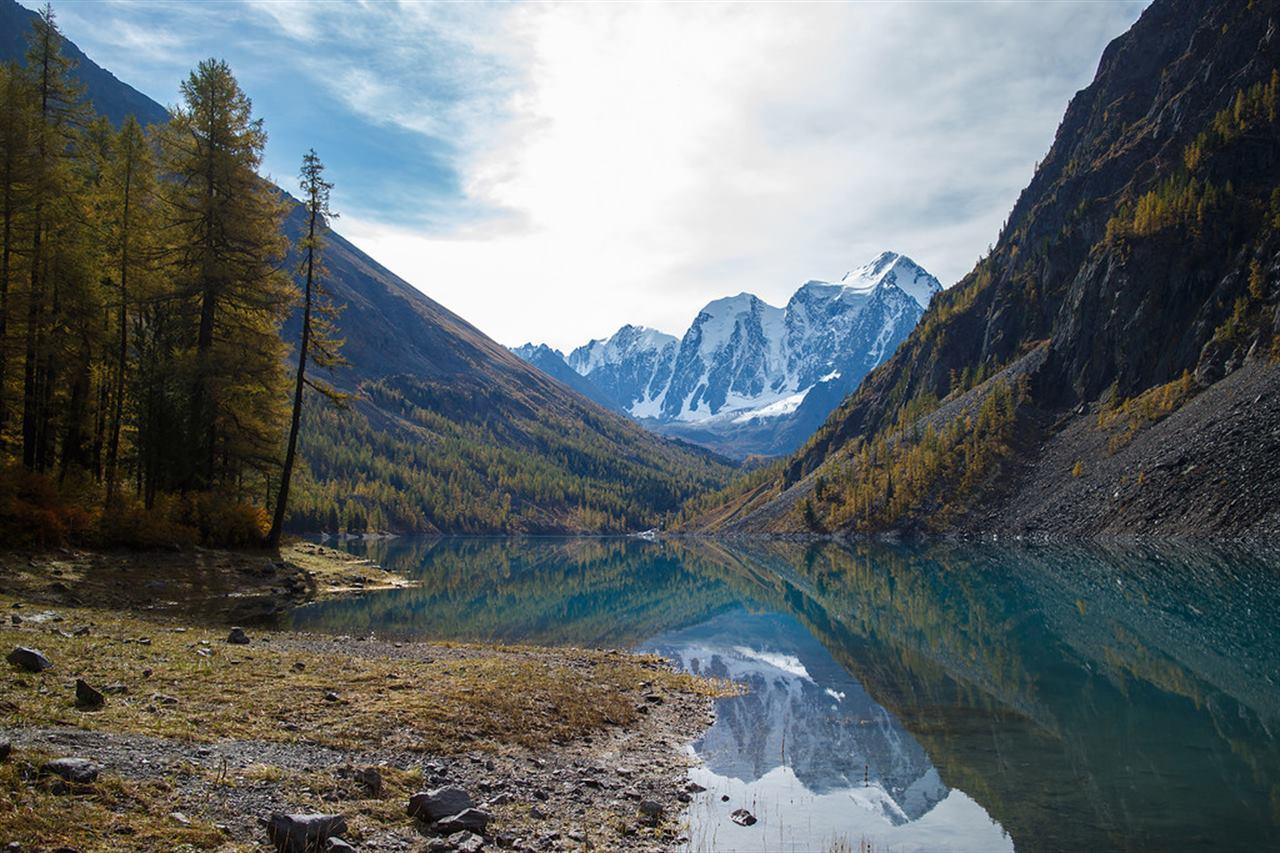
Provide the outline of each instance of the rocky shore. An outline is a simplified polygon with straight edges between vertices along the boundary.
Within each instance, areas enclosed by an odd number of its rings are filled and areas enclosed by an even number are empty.
[[[120,582],[113,569],[91,578],[85,568],[102,555],[62,554],[55,557],[10,554],[0,592],[0,652],[10,656],[0,690],[0,844],[12,850],[368,850],[372,851],[527,850],[666,850],[683,845],[681,814],[689,798],[684,747],[712,720],[712,699],[728,687],[677,673],[659,659],[615,651],[406,643],[197,624]],[[293,595],[279,580],[297,576],[309,595],[333,594],[354,573],[373,583],[400,583],[308,545],[305,569],[289,554],[238,595]],[[242,573],[244,557],[208,551],[201,567],[184,573],[174,559],[170,583],[195,583]]]

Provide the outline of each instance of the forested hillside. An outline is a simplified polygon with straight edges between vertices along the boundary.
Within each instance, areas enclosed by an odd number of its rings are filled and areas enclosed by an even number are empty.
[[[1149,532],[1180,534],[1260,533],[1280,527],[1274,471],[1280,459],[1274,416],[1280,336],[1280,124],[1277,120],[1280,44],[1275,0],[1156,0],[1131,29],[1106,48],[1093,83],[1072,99],[1051,149],[1017,202],[992,251],[959,283],[938,296],[905,344],[838,409],[811,441],[770,477],[757,477],[689,507],[685,521],[694,529],[846,531],[1009,531],[1058,535]]]
[[[3,20],[26,25],[23,53],[0,67],[0,198],[3,244],[0,274],[0,461],[5,465],[0,524],[20,538],[55,541],[69,537],[136,543],[196,540],[251,543],[260,539],[279,493],[291,394],[287,379],[301,340],[300,282],[306,246],[322,244],[318,282],[337,311],[333,338],[345,357],[323,376],[348,396],[342,408],[309,390],[303,399],[301,454],[285,520],[294,529],[499,532],[624,530],[652,525],[694,493],[725,482],[731,468],[704,452],[649,435],[529,367],[475,329],[384,269],[320,222],[323,240],[307,242],[308,209],[257,176],[267,130],[224,62],[205,60],[182,85],[182,101],[166,122],[144,129],[131,114],[135,106],[150,119],[169,114],[88,61],[60,36],[51,9],[40,16],[4,0]]]

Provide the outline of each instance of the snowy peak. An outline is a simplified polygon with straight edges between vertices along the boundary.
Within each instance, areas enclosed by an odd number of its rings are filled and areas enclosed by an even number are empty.
[[[912,298],[923,308],[927,308],[933,296],[942,290],[940,282],[908,257],[894,252],[884,252],[871,262],[847,273],[841,280],[841,284],[853,292],[868,293],[882,286],[896,286]]]
[[[888,358],[914,327],[940,286],[936,279],[904,255],[886,251],[868,263],[846,274],[840,281],[809,280],[799,287],[781,309],[746,291],[714,300],[702,307],[681,339],[643,326],[625,325],[610,337],[590,341],[561,359],[575,376],[598,387],[616,407],[661,432],[678,435],[733,455],[786,453],[800,445],[866,374]],[[751,438],[727,443],[716,437],[734,433],[740,438],[745,430],[754,431]],[[522,358],[537,363],[547,359],[547,352]]]
[[[627,324],[623,326],[609,338],[595,339],[571,352],[566,360],[571,367],[581,375],[586,375],[607,364],[616,364],[639,355],[661,352],[664,348],[675,344],[677,340],[674,336],[646,327]]]
[[[558,350],[553,348],[546,344],[535,344],[531,341],[519,346],[510,348],[512,353],[526,362],[533,362],[547,356],[553,356],[564,360],[564,355]]]

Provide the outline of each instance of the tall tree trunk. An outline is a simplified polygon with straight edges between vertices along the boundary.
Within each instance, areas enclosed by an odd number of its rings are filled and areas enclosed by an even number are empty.
[[[2,213],[3,219],[0,254],[0,451],[6,446],[5,434],[8,418],[7,382],[8,372],[8,319],[12,253],[12,225],[15,213],[13,196],[14,168],[14,153],[10,144],[6,149],[6,155],[4,164]]]
[[[112,504],[116,494],[117,469],[127,357],[127,313],[130,234],[130,213],[132,172],[133,164],[131,159],[126,163],[122,217],[120,279],[120,304],[118,314],[119,333],[113,407],[107,456],[106,476],[107,480],[107,504]]]
[[[38,386],[38,335],[43,307],[43,282],[41,277],[44,218],[44,187],[38,185],[47,179],[47,127],[49,108],[50,65],[52,50],[49,33],[46,29],[43,33],[40,86],[41,108],[37,152],[38,156],[32,242],[30,284],[28,303],[24,373],[23,426],[23,465],[29,469],[39,468],[39,425],[38,412],[40,396]]]
[[[295,461],[296,447],[304,396],[306,366],[311,329],[312,292],[315,250],[315,228],[319,212],[313,203],[308,226],[308,250],[304,294],[304,306],[300,347],[296,374],[292,414],[284,464],[282,471],[279,494],[275,507],[272,526],[268,538],[269,547],[277,547],[280,540],[287,507],[291,476]]]

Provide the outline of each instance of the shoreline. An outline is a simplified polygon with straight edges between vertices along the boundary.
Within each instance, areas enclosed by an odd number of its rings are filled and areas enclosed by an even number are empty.
[[[218,850],[263,849],[266,819],[276,812],[341,814],[349,826],[344,838],[361,850],[544,849],[664,850],[681,845],[688,757],[682,749],[713,721],[713,698],[731,692],[729,686],[672,671],[658,658],[619,651],[392,641],[247,628],[249,644],[230,643],[228,630],[160,605],[142,583],[73,605],[129,577],[146,554],[119,555],[121,576],[86,577],[89,569],[111,564],[112,555],[60,551],[52,555],[5,554],[0,640],[5,654],[19,645],[38,649],[52,661],[52,668],[35,674],[6,663],[0,705],[0,742],[11,742],[13,752],[0,763],[0,798],[16,807],[0,807],[0,843],[18,842],[23,850],[68,845],[80,851],[119,849],[168,850],[183,844]],[[305,590],[268,599],[291,602],[351,594],[405,581],[378,577],[370,565],[305,543],[284,549],[286,567],[267,572],[263,555],[205,551],[180,583],[244,577],[248,597],[281,588],[280,578],[306,574]],[[412,793],[458,785],[492,818],[481,837],[445,836],[405,813]],[[97,782],[58,794],[59,781],[39,771],[45,760],[82,757],[102,767]],[[106,703],[96,710],[76,705],[76,679],[100,691]],[[377,769],[377,792],[364,783],[366,768]],[[360,588],[344,581],[353,574],[365,577]],[[168,570],[183,562],[164,554]]]

